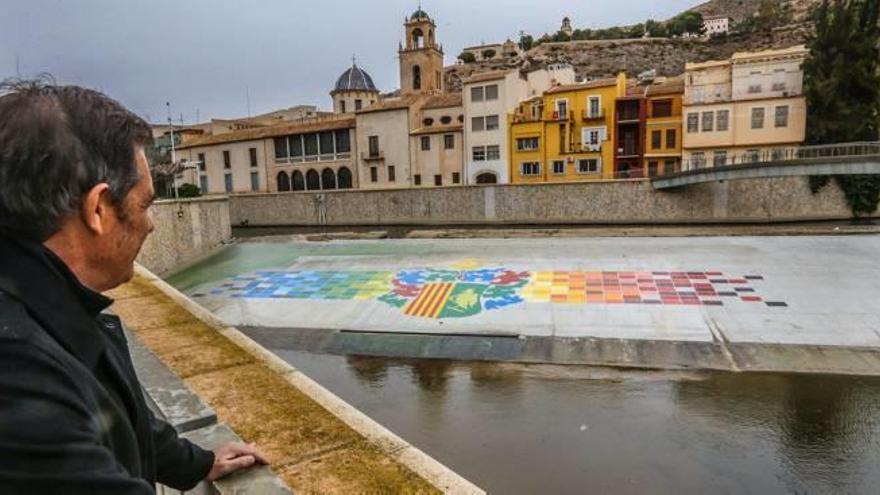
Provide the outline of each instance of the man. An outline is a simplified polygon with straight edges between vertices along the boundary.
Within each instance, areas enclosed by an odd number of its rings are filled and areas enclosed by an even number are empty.
[[[143,146],[151,144],[150,126],[116,102],[95,91],[37,81],[0,86],[0,493],[152,494],[156,482],[183,490],[265,460],[252,445],[230,444],[210,453],[181,438],[170,425],[154,417],[147,407],[133,367],[119,319],[103,313],[113,301],[99,294],[131,280],[135,258],[153,226],[149,211],[155,195]]]

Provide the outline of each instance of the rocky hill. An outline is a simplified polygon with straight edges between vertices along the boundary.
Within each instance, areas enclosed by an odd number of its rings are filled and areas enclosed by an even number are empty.
[[[812,6],[821,0],[782,0],[791,6],[791,23],[768,31],[758,31],[705,40],[699,39],[658,38],[618,40],[578,41],[542,44],[518,57],[451,66],[446,69],[446,81],[448,89],[455,90],[461,88],[461,81],[472,74],[493,70],[518,68],[524,70],[534,70],[553,63],[570,63],[579,77],[603,77],[612,76],[622,70],[633,76],[653,68],[661,75],[671,76],[683,73],[686,62],[698,62],[728,58],[735,52],[787,47],[805,42],[811,28],[808,15]],[[761,4],[761,0],[711,0],[693,8],[705,15],[727,15],[737,21],[753,15]]]

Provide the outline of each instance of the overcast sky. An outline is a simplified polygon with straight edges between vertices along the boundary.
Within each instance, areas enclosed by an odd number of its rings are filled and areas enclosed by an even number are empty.
[[[118,99],[139,114],[157,122],[166,119],[165,101],[170,102],[176,121],[182,113],[185,123],[193,123],[198,112],[201,119],[245,116],[248,111],[248,93],[252,115],[298,104],[314,104],[327,110],[331,105],[328,94],[337,78],[350,64],[353,53],[383,92],[399,87],[396,52],[404,18],[417,8],[417,0],[395,0],[3,0],[0,9],[0,79],[51,72],[59,82],[95,87]],[[700,2],[692,0],[425,0],[422,7],[437,21],[439,41],[444,44],[448,66],[464,46],[515,38],[521,29],[534,34],[557,31],[563,16],[570,15],[576,28],[593,28],[667,18]]]

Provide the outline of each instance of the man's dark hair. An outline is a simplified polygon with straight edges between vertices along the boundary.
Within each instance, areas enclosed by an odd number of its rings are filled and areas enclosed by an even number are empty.
[[[99,92],[75,86],[59,86],[47,75],[34,80],[0,82],[0,227],[41,243],[59,230],[63,221],[80,207],[85,194],[97,184],[106,183],[110,186],[110,196],[121,218],[125,220],[124,199],[139,179],[134,153],[135,146],[152,144],[151,128],[147,123],[114,100]]]

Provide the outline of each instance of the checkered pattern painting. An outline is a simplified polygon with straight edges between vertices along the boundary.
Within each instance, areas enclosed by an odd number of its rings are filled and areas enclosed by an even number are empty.
[[[523,289],[522,296],[527,302],[545,302],[567,304],[642,304],[665,305],[721,306],[730,301],[740,301],[750,303],[761,303],[765,301],[752,286],[753,282],[763,280],[763,276],[753,275],[741,277],[730,277],[721,272],[616,272],[541,271],[534,273],[531,282]],[[766,302],[767,306],[785,306],[780,302]]]

